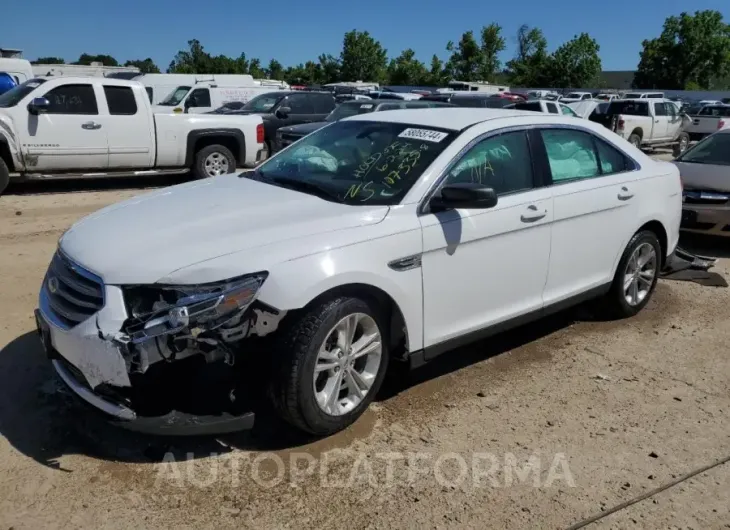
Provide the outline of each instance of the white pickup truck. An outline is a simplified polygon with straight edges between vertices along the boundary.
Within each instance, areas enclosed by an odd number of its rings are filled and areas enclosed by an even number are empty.
[[[504,108],[512,108],[516,110],[522,110],[540,112],[550,114],[561,114],[573,117],[580,117],[571,107],[561,102],[552,101],[541,99],[522,101],[507,106]]]
[[[713,105],[701,107],[696,114],[690,115],[692,122],[685,129],[692,141],[698,141],[711,134],[712,134],[730,124],[730,105]]]
[[[236,167],[255,164],[261,156],[264,134],[262,117],[254,115],[229,116],[219,115],[182,115],[153,113],[145,88],[139,82],[99,77],[91,78],[60,77],[31,79],[0,96],[0,194],[12,179],[79,178],[193,173],[196,178],[211,177],[235,171]]]
[[[600,123],[612,130],[638,148],[645,147],[674,147],[675,154],[680,154],[686,150],[690,142],[689,136],[684,130],[691,122],[690,118],[681,112],[676,103],[666,99],[642,98],[638,99],[627,99],[617,100],[609,103],[605,113],[600,116]]]

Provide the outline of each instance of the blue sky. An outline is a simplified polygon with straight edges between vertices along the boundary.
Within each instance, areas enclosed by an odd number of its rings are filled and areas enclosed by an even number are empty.
[[[508,47],[502,58],[506,61],[513,56],[518,26],[522,24],[540,27],[546,35],[551,50],[584,30],[599,41],[604,70],[634,69],[637,64],[642,40],[659,35],[665,18],[685,10],[717,9],[730,21],[730,0],[564,0],[560,1],[528,0],[487,1],[483,0],[276,0],[269,2],[250,2],[230,0],[134,0],[116,1],[94,0],[5,0],[13,5],[3,7],[0,47],[23,48],[25,58],[33,59],[39,56],[60,56],[69,61],[76,60],[81,53],[112,55],[120,61],[150,57],[164,70],[178,50],[185,48],[188,40],[198,38],[209,53],[236,56],[243,52],[249,57],[259,57],[264,65],[273,57],[287,66],[315,58],[321,53],[339,54],[344,33],[350,29],[367,30],[382,43],[392,58],[410,46],[422,61],[428,62],[433,53],[446,58],[445,46],[448,40],[457,41],[463,32],[470,29],[475,31],[492,22],[502,25]]]

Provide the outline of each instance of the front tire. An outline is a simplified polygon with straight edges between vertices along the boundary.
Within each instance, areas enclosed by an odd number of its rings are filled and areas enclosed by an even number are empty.
[[[303,431],[320,436],[328,435],[342,430],[358,419],[371,403],[381,386],[388,364],[388,345],[385,322],[377,305],[358,298],[338,297],[308,308],[293,322],[283,329],[277,342],[274,375],[271,382],[270,394],[275,410],[285,421]]]
[[[236,160],[233,154],[226,146],[215,144],[203,148],[196,153],[194,166],[193,170],[195,178],[201,179],[214,177],[226,174],[233,173],[236,169]]]
[[[10,180],[8,167],[4,161],[0,157],[0,196],[7,189]]]
[[[619,318],[633,317],[647,305],[655,289],[661,265],[661,246],[655,232],[644,230],[634,235],[625,250],[619,263],[611,288],[604,301],[605,307],[610,315]]]

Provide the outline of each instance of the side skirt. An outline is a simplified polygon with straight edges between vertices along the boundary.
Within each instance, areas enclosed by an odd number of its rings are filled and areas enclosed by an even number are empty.
[[[413,369],[420,367],[442,354],[446,352],[472,343],[535,321],[547,316],[564,310],[582,303],[602,296],[608,293],[612,284],[608,283],[575,296],[553,304],[549,306],[511,319],[428,347],[424,349],[412,352],[408,355],[409,367]]]

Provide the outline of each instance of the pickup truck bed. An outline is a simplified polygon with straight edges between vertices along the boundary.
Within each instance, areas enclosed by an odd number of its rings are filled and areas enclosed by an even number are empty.
[[[730,105],[715,105],[702,107],[695,115],[690,116],[692,122],[684,129],[690,136],[691,140],[697,141],[723,128],[726,124],[730,124]]]

